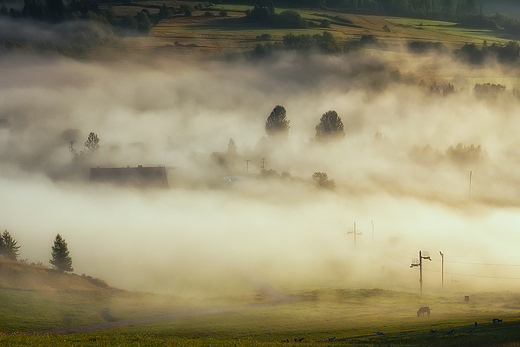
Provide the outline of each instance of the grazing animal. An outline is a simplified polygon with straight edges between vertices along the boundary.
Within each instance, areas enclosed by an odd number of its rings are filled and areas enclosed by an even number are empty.
[[[426,306],[427,307],[419,307],[421,308],[417,311],[417,315],[418,317],[422,314],[423,317],[425,314],[426,313],[429,317],[430,315],[430,308]]]
[[[290,342],[289,339],[285,339],[287,340],[283,340],[280,342],[285,343],[289,343]]]
[[[497,324],[503,321],[501,320],[503,319],[498,319],[496,318],[492,320],[493,324]]]
[[[295,338],[294,341],[297,342],[303,342],[301,341],[305,338]]]
[[[430,332],[432,333],[436,333],[439,331],[436,329],[431,329]]]
[[[475,320],[474,325],[474,329],[477,329],[478,324]]]
[[[376,335],[381,336],[385,334],[380,331],[378,331],[377,330]]]
[[[332,338],[328,338],[329,343],[330,342],[335,341],[336,337],[330,337]]]
[[[453,329],[448,331],[447,330],[447,334],[455,334],[455,330]]]

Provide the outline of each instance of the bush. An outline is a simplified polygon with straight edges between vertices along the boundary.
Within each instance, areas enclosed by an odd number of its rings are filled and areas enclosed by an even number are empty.
[[[369,34],[365,35],[362,35],[360,39],[360,43],[362,46],[369,45],[375,45],[378,43],[378,39],[373,35]]]
[[[258,40],[266,41],[270,41],[272,39],[272,35],[268,33],[264,33],[258,36],[257,37]]]
[[[297,11],[291,10],[287,10],[282,12],[278,15],[273,15],[273,24],[278,27],[285,28],[307,28],[308,24],[307,20],[303,19]]]

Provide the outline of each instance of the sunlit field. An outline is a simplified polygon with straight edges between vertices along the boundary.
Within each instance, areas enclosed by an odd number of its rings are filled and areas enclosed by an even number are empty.
[[[150,324],[134,324],[116,329],[108,329],[69,335],[57,335],[45,333],[32,335],[0,335],[0,342],[8,346],[31,345],[56,346],[66,346],[74,344],[89,345],[122,345],[141,346],[164,345],[199,346],[270,346],[285,343],[296,344],[295,339],[303,339],[302,344],[319,347],[325,344],[366,346],[383,344],[387,345],[412,346],[419,344],[429,346],[472,346],[479,345],[512,346],[520,338],[518,316],[520,308],[518,295],[511,293],[481,293],[470,296],[469,302],[465,301],[463,296],[452,294],[424,294],[378,290],[349,290],[331,289],[327,290],[315,290],[297,293],[299,302],[263,308],[252,308],[241,311],[173,319]],[[124,305],[130,306],[136,315],[136,304],[141,303],[142,313],[150,314],[154,311],[150,305],[151,295],[127,295],[125,300],[108,304],[114,319],[126,319],[122,311]],[[65,302],[60,306],[61,316],[75,318],[73,312],[80,314],[81,309],[70,310]],[[427,303],[431,309],[431,316],[417,317],[416,309]],[[164,302],[161,310],[175,309],[170,303]],[[498,317],[503,320],[499,324],[493,324],[492,319]],[[70,321],[57,326],[65,326],[79,323]],[[79,306],[87,302],[76,296]],[[18,328],[29,327],[19,321]],[[40,317],[40,325],[47,319]],[[28,309],[25,314],[29,315],[33,313]]]

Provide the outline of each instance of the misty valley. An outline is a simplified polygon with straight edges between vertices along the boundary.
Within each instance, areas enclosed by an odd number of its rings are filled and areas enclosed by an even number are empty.
[[[0,3],[0,317],[0,345],[93,345],[272,346],[277,344],[388,346],[515,346],[519,344],[520,282],[517,229],[520,224],[520,62],[518,4],[506,1],[283,1],[261,2],[221,1],[213,3],[193,1],[29,1]]]

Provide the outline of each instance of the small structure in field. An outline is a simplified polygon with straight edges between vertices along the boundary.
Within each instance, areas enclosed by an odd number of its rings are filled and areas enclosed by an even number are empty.
[[[167,168],[163,166],[150,167],[146,167],[139,165],[136,167],[108,168],[95,167],[90,169],[90,181],[92,182],[111,183],[122,186],[141,187],[154,187],[167,188],[169,187],[167,175]]]

